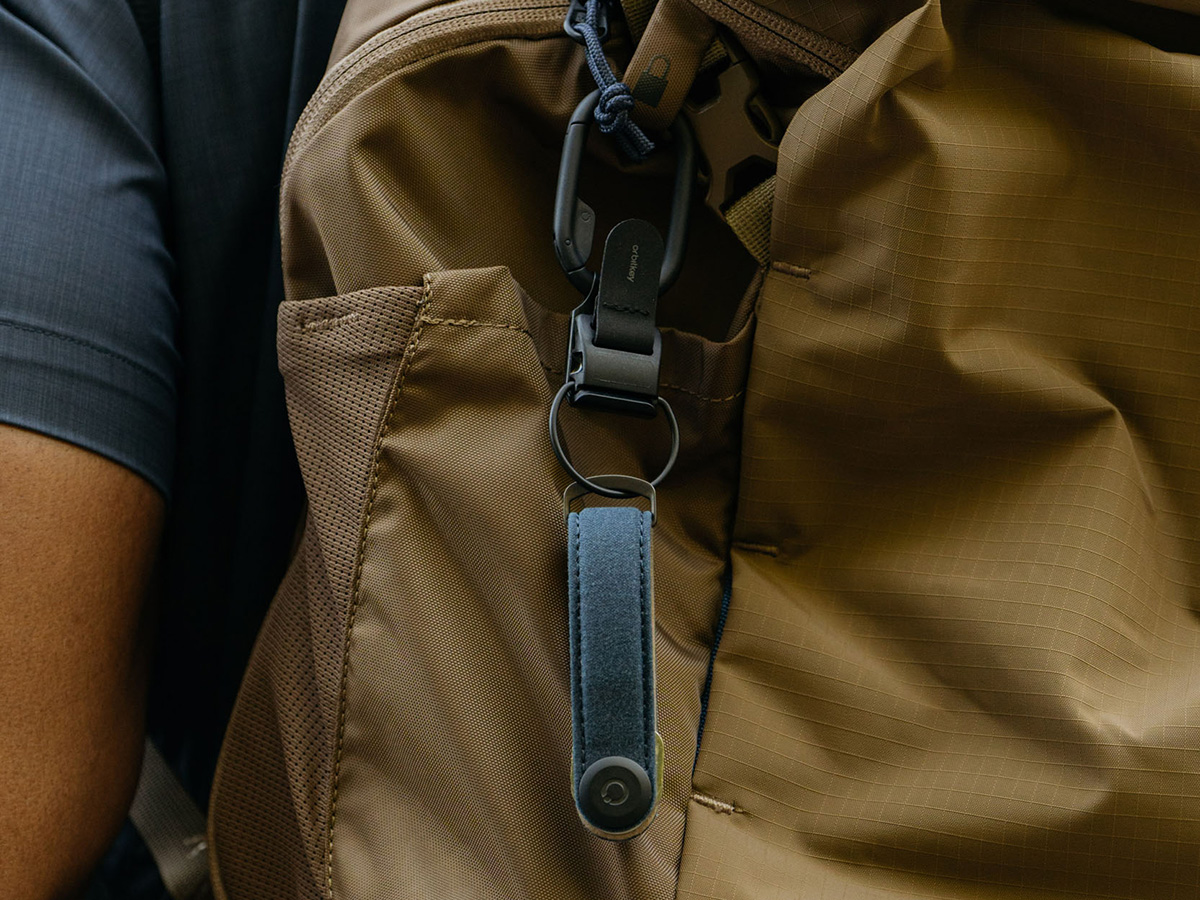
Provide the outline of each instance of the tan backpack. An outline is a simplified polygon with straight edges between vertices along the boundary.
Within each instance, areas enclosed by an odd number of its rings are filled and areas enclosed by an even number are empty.
[[[1200,11],[1100,2],[1083,13],[1033,0],[676,0],[608,10],[606,54],[637,105],[624,111],[660,148],[636,164],[595,127],[585,106],[564,158],[567,125],[597,86],[584,48],[563,29],[593,13],[550,0],[350,0],[327,75],[295,129],[281,184],[286,297],[278,319],[280,363],[309,504],[303,540],[260,637],[224,747],[209,820],[216,897],[231,900],[784,900],[1193,898],[1200,895],[1200,572],[1200,63],[1154,35]],[[575,316],[596,269],[607,291],[615,329],[661,327],[655,389],[676,418],[677,462],[659,486],[652,529],[639,483],[600,482],[623,500],[570,490],[547,426],[554,397],[579,398],[583,345],[603,345]],[[639,676],[639,757],[652,812],[606,829],[589,820],[580,753],[580,680],[608,665]],[[563,456],[581,473],[652,477],[670,454],[670,420],[565,408],[556,422]],[[577,646],[589,581],[631,575],[653,631],[636,666],[625,665],[631,642]],[[677,282],[648,305],[643,282],[660,252],[647,232],[602,239],[626,219],[650,221],[674,252],[672,225],[689,234]],[[638,568],[602,554],[581,509],[639,511],[620,520],[643,530]],[[601,773],[600,800],[623,803],[630,783]],[[588,384],[627,398],[625,382],[605,382],[594,358]],[[693,181],[684,132],[695,133],[701,180]],[[694,186],[697,197],[672,216],[672,198]]]

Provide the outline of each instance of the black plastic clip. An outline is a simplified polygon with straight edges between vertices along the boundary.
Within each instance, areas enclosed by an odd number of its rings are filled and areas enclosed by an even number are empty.
[[[564,32],[580,45],[586,43],[578,28],[579,23],[585,19],[587,12],[587,0],[571,0],[564,22]],[[609,23],[608,6],[606,2],[600,2],[598,6],[597,27],[597,35],[602,43],[607,39],[609,32]]]
[[[584,307],[573,313],[566,381],[571,404],[649,418],[656,416],[662,341],[656,322],[658,268],[663,254],[662,239],[651,223],[631,218],[616,225],[607,238],[599,280]]]
[[[723,218],[732,203],[776,171],[779,144],[784,130],[775,113],[762,96],[759,75],[750,57],[731,35],[723,30],[720,34],[729,56],[728,66],[716,76],[715,93],[703,100],[686,102],[680,118],[687,118],[693,126],[708,172],[707,204]]]
[[[554,241],[556,253],[566,275],[586,299],[573,313],[565,385],[570,403],[649,418],[657,415],[661,341],[655,320],[658,296],[673,284],[679,274],[686,248],[688,215],[695,175],[695,139],[686,118],[678,117],[672,127],[676,148],[675,190],[666,243],[653,225],[640,219],[628,219],[615,226],[607,237],[599,276],[587,267],[594,239],[595,213],[578,196],[579,178],[591,117],[600,94],[597,90],[584,99],[575,110],[567,131],[560,168],[554,215]]]

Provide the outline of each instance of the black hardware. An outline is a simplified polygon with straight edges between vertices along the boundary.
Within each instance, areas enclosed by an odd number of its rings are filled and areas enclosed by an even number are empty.
[[[556,255],[567,276],[579,291],[586,296],[591,292],[597,276],[586,267],[591,252],[595,218],[592,209],[578,197],[579,178],[592,115],[601,95],[598,89],[586,96],[573,113],[565,137],[558,179],[553,222]],[[671,132],[676,148],[676,168],[671,215],[659,281],[660,294],[673,284],[680,272],[686,247],[688,219],[696,168],[696,145],[691,126],[685,116],[678,116],[672,124]]]
[[[587,13],[587,0],[571,0],[564,22],[564,32],[579,44],[585,44],[585,40],[578,29],[578,24],[583,21]],[[597,26],[596,30],[600,41],[604,42],[607,38],[609,33],[609,20],[607,3],[601,2],[598,7]]]

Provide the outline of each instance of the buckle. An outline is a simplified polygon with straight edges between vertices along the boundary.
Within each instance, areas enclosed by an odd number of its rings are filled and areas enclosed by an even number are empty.
[[[685,103],[683,116],[690,120],[709,170],[709,183],[705,203],[723,216],[731,204],[775,171],[783,129],[774,112],[761,97],[759,76],[751,59],[732,37],[722,32],[722,38],[730,57],[729,65],[716,76],[716,92],[710,99]]]
[[[568,125],[559,173],[554,212],[554,248],[563,271],[586,299],[573,311],[564,389],[570,403],[650,418],[657,415],[661,341],[655,321],[657,298],[678,278],[687,242],[688,217],[695,174],[695,140],[690,126],[682,116],[671,126],[676,146],[675,190],[666,242],[654,226],[640,219],[626,219],[613,228],[607,237],[599,275],[586,266],[594,243],[595,211],[578,197],[580,174],[591,118],[601,92],[595,90],[578,105]]]

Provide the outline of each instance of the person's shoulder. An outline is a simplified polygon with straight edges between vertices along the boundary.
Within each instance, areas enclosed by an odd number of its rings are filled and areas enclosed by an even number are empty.
[[[127,466],[165,492],[170,479],[173,445],[176,355],[174,347],[175,310],[170,285],[172,263],[164,239],[166,180],[158,150],[160,128],[155,77],[143,36],[126,0],[8,0],[0,11],[0,46],[5,47],[0,88],[0,180],[6,187],[0,213],[0,293],[0,421],[70,442]]]

